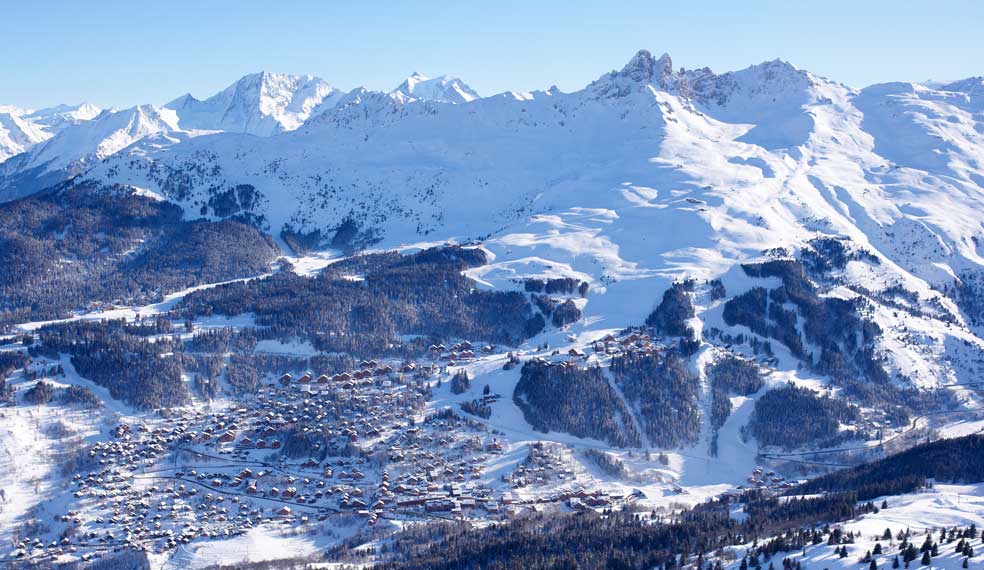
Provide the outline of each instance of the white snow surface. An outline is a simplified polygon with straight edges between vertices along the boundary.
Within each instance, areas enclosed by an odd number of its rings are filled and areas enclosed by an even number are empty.
[[[430,78],[415,72],[396,88],[393,93],[398,94],[408,100],[412,99],[453,103],[466,103],[481,98],[476,92],[459,79],[445,75],[434,78]]]

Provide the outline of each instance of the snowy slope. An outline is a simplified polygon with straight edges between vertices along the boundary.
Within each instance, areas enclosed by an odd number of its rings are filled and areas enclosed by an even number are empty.
[[[6,105],[0,105],[0,163],[15,155],[25,152],[35,145],[46,140],[69,126],[90,120],[99,114],[100,110],[91,104],[84,103],[79,105],[63,105],[37,110],[28,110]]]
[[[47,139],[51,136],[37,125],[16,114],[0,112],[0,163],[17,154],[24,152],[36,144]]]

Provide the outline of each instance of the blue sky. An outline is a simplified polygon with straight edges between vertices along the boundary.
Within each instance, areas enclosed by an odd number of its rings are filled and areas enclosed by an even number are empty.
[[[458,75],[484,96],[507,90],[545,89],[554,84],[566,91],[578,89],[602,73],[622,66],[639,49],[670,53],[677,67],[708,67],[722,72],[777,58],[856,87],[893,80],[952,79],[984,74],[984,2],[956,0],[910,2],[905,0],[667,1],[583,2],[579,1],[411,2],[262,2],[214,0],[157,2],[15,1],[0,3],[0,103],[36,107],[62,102],[88,101],[103,106],[163,103],[188,91],[199,97],[209,96],[248,72],[263,70],[318,75],[344,90],[361,85],[374,89],[391,89],[414,70],[431,76],[443,73]]]

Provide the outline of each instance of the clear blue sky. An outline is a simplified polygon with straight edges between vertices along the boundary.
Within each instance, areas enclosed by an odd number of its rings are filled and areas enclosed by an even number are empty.
[[[458,75],[484,96],[507,90],[545,89],[554,83],[566,91],[577,89],[606,71],[622,66],[640,48],[672,54],[676,67],[708,67],[723,72],[778,57],[819,74],[856,87],[893,80],[952,79],[984,74],[984,1],[958,0],[909,1],[905,0],[664,1],[586,2],[577,1],[339,2],[316,1],[264,2],[214,0],[153,2],[99,0],[95,2],[10,0],[0,3],[0,103],[37,107],[62,102],[88,101],[105,107],[164,102],[188,91],[199,97],[211,95],[246,73],[264,70],[317,75],[346,90],[360,85],[373,89],[391,89],[412,72]]]

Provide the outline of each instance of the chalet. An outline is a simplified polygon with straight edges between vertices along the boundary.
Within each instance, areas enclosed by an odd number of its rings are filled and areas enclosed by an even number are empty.
[[[457,505],[455,502],[449,499],[438,499],[436,500],[430,500],[425,503],[425,510],[428,512],[451,512]]]

